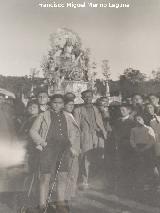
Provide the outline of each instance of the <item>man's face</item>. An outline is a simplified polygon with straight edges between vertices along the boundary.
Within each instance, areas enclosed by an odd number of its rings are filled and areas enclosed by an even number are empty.
[[[82,97],[82,99],[83,99],[85,104],[91,104],[92,103],[93,95],[91,92],[89,92],[85,93]]]
[[[134,96],[132,101],[134,106],[139,105],[143,105],[143,99],[140,95],[136,95]]]
[[[38,103],[41,105],[46,105],[48,102],[48,94],[44,92],[43,93],[39,93],[38,98]]]
[[[130,112],[130,110],[126,107],[122,106],[124,107],[120,107],[121,116],[124,117],[129,116]]]
[[[56,112],[59,112],[63,110],[64,106],[64,102],[62,98],[56,98],[51,101],[51,105],[52,109]]]
[[[150,103],[154,105],[155,106],[157,106],[159,103],[159,98],[153,95],[151,96],[149,96]]]
[[[28,107],[28,112],[30,115],[34,115],[38,114],[39,108],[38,109],[38,104],[33,104]]]
[[[105,102],[101,102],[98,106],[98,108],[100,111],[101,112],[108,112],[108,104]]]
[[[66,103],[64,107],[66,111],[71,113],[72,112],[73,112],[74,107],[74,103],[75,102],[71,101],[67,103],[67,105]]]
[[[146,111],[151,115],[154,115],[154,106],[150,104],[149,103],[146,107]]]

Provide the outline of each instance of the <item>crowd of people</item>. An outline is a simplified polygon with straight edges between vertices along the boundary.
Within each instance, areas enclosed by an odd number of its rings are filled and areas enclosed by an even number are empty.
[[[1,137],[5,133],[26,141],[28,172],[26,175],[30,182],[26,192],[30,201],[33,201],[39,212],[44,212],[46,207],[51,208],[55,206],[57,213],[65,212],[69,212],[69,201],[76,196],[77,190],[85,190],[91,187],[94,176],[99,173],[99,178],[103,177],[104,187],[116,193],[123,191],[127,193],[137,189],[148,190],[155,190],[160,193],[160,185],[159,181],[160,171],[160,113],[159,96],[152,94],[145,98],[140,94],[134,94],[133,97],[116,106],[110,106],[108,97],[100,97],[93,104],[93,90],[86,90],[81,93],[82,97],[84,103],[79,105],[74,104],[75,94],[70,92],[64,95],[56,94],[50,97],[46,91],[39,91],[36,97],[29,100],[25,108],[21,103],[21,110],[17,107],[17,103],[12,102],[6,103],[3,95],[0,95],[0,116],[1,120],[0,125],[0,131]],[[51,196],[55,193],[55,197]]]

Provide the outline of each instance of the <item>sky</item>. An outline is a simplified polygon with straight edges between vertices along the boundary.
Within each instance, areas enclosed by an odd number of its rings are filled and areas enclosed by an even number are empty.
[[[73,9],[74,8],[41,8],[38,3],[53,3],[54,0],[6,0],[1,2],[0,9],[0,74],[5,75],[15,75],[22,76],[30,73],[30,69],[35,67],[35,68],[39,69],[44,55],[46,55],[49,48],[49,38],[50,34],[56,32],[58,28],[66,27],[78,33],[82,40],[83,46],[91,49],[92,59],[96,61],[98,65],[97,68],[98,75],[101,76],[101,61],[108,58],[110,67],[111,75],[112,79],[116,80],[123,72],[125,68],[131,67],[140,70],[144,73],[150,75],[151,71],[160,67],[160,0],[99,0],[98,3],[130,3],[130,8],[88,8],[90,7]],[[78,1],[70,0],[55,0],[55,3],[78,2],[95,2],[96,0],[91,1],[87,0],[76,0]]]

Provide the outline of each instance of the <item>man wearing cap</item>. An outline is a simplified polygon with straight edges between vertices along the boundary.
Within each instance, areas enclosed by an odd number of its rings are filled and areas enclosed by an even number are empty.
[[[69,99],[74,101],[76,97],[74,93],[70,92],[68,92],[64,95],[64,99]]]
[[[77,124],[68,113],[63,111],[64,104],[64,100],[63,96],[59,94],[54,94],[50,99],[51,109],[48,110],[40,114],[33,124],[32,129],[31,127],[30,133],[31,137],[37,148],[41,151],[40,156],[40,182],[39,186],[40,194],[40,198],[39,203],[42,208],[45,207],[47,198],[49,191],[49,185],[52,177],[54,178],[56,171],[57,163],[61,162],[60,172],[58,176],[57,183],[57,206],[65,206],[64,199],[64,193],[67,193],[64,188],[66,188],[65,183],[67,184],[67,175],[69,171],[70,165],[70,156],[75,154],[79,152],[80,147],[74,145],[79,141],[80,134],[75,135],[75,128],[79,133],[79,128]],[[62,211],[57,210],[58,213]]]
[[[81,129],[81,149],[82,153],[81,168],[82,188],[83,189],[88,188],[89,169],[91,164],[92,160],[94,161],[94,156],[93,155],[94,149],[98,147],[100,140],[100,138],[106,139],[107,135],[107,133],[104,127],[102,117],[100,112],[97,108],[97,107],[92,104],[93,97],[93,93],[92,90],[86,90],[81,93],[84,104],[81,106],[75,109],[74,114],[75,118],[79,125]]]

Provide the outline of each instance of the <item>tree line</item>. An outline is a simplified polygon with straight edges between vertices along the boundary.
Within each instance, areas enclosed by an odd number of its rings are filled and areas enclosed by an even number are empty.
[[[114,81],[110,78],[109,82],[110,92],[111,96],[118,96],[120,92],[124,98],[131,97],[133,94],[138,93],[145,95],[147,95],[151,93],[154,93],[160,96],[160,68],[156,71],[152,71],[150,78],[149,78],[143,73],[139,70],[138,70],[131,68],[127,68],[119,77],[118,81]],[[0,87],[8,90],[16,94],[24,93],[22,94],[28,95],[30,92],[32,86],[34,85],[34,87],[39,87],[44,80],[44,78],[27,76],[6,76],[0,75]],[[100,80],[101,79],[96,79],[96,81],[95,85],[97,89],[97,92],[101,94],[101,95],[105,95],[105,86],[104,81]]]

